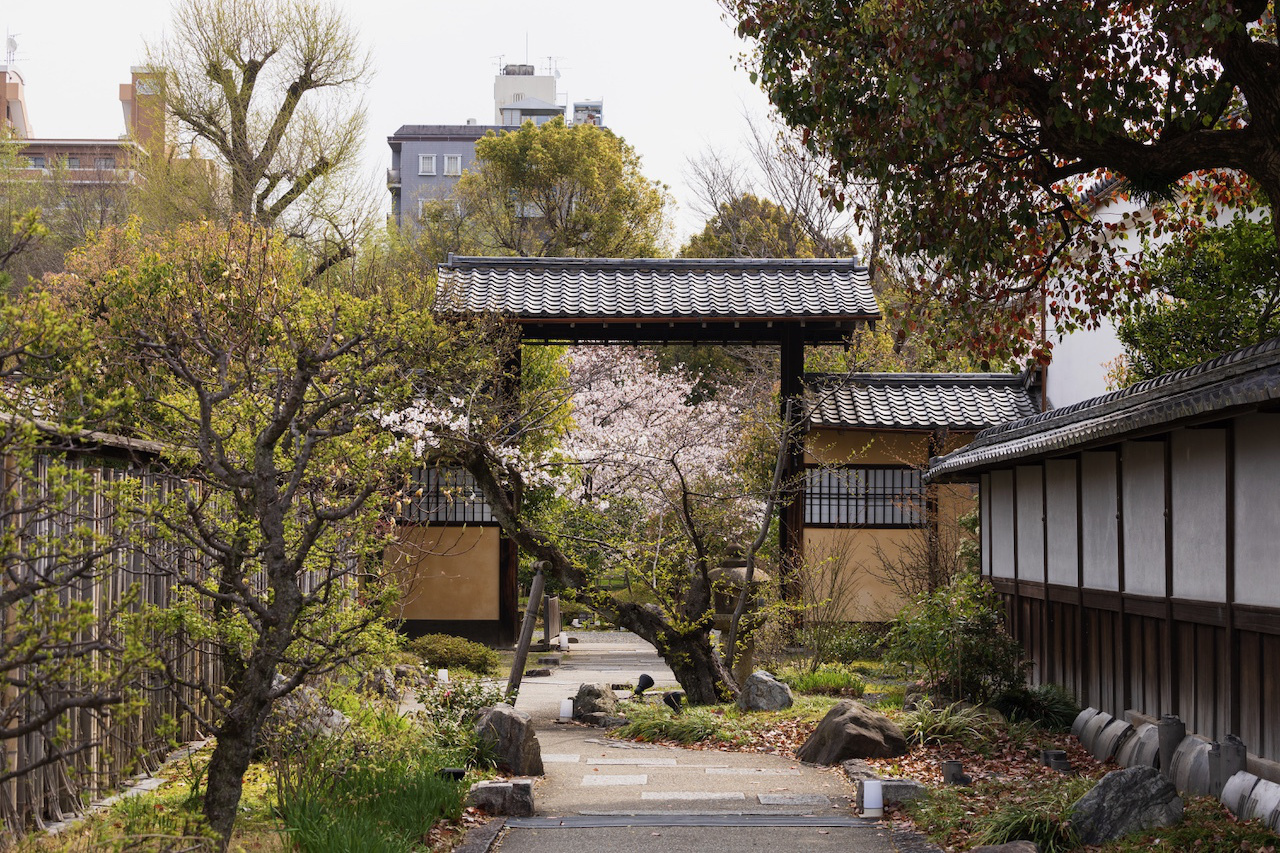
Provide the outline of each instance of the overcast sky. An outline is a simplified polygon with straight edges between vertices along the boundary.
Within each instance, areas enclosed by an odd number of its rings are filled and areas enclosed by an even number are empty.
[[[369,124],[364,158],[371,180],[380,181],[391,157],[385,139],[402,124],[493,122],[493,80],[499,61],[525,63],[526,57],[541,73],[552,56],[561,73],[559,90],[572,100],[603,98],[605,123],[629,142],[642,157],[645,174],[670,185],[680,206],[676,224],[682,237],[702,224],[689,208],[690,197],[684,183],[685,160],[710,146],[737,155],[746,129],[744,114],[764,116],[769,105],[736,64],[743,47],[715,0],[524,0],[415,0],[340,0],[341,7],[373,50],[376,73],[368,92]],[[124,4],[66,0],[50,7],[40,3],[8,4],[6,26],[19,42],[16,64],[25,78],[28,114],[36,135],[44,137],[116,137],[124,131],[117,84],[128,81],[130,66],[141,63],[144,40],[158,40],[170,17],[168,0],[132,0]]]

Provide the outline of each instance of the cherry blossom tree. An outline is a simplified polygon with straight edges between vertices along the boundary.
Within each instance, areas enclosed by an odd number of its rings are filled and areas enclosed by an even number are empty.
[[[518,401],[481,389],[451,398],[448,405],[422,405],[384,416],[384,424],[414,442],[418,451],[433,462],[462,465],[472,474],[498,520],[524,552],[551,564],[553,576],[604,616],[651,641],[671,667],[692,704],[719,702],[734,680],[712,646],[713,570],[731,546],[747,544],[762,524],[769,476],[745,460],[757,459],[759,448],[747,448],[744,436],[761,436],[759,443],[776,444],[780,440],[771,416],[757,417],[751,401],[770,397],[755,387],[723,388],[708,400],[694,394],[696,377],[660,371],[652,354],[629,348],[600,347],[571,350],[563,381],[525,390]],[[644,595],[623,595],[604,589],[600,581],[609,573],[623,572],[644,588]]]

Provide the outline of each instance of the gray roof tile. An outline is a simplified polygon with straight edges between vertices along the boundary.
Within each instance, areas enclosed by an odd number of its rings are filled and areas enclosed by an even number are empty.
[[[968,472],[1006,465],[1022,459],[1050,456],[1115,442],[1138,435],[1166,431],[1180,425],[1221,418],[1233,411],[1244,411],[1280,402],[1280,336],[1224,355],[1191,368],[1169,373],[1109,394],[984,430],[967,447],[934,460],[928,474],[930,478],[962,477]]]
[[[1037,409],[1022,377],[1008,374],[914,374],[860,373],[848,375],[809,376],[811,420],[813,427],[877,428],[884,429],[929,429],[944,428],[963,431],[975,431],[1034,413]]]
[[[869,285],[867,270],[852,259],[789,260],[755,259],[638,259],[506,258],[453,257],[438,269],[442,288],[468,310],[491,311],[523,318],[645,318],[666,317],[769,318],[796,317],[868,319],[879,317],[878,305]]]

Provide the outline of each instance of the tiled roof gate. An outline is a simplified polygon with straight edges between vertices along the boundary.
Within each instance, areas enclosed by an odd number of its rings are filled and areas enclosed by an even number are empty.
[[[519,325],[524,343],[649,343],[778,344],[780,351],[781,399],[784,413],[790,399],[793,422],[800,422],[805,344],[842,343],[859,325],[873,325],[880,315],[866,268],[853,259],[659,259],[450,257],[438,274],[440,299],[462,311],[491,312],[509,317]],[[795,499],[782,513],[780,536],[783,552],[799,553],[803,523],[803,502]],[[511,558],[502,582],[512,602],[516,563]],[[792,472],[803,466],[802,442],[795,440],[789,461]],[[798,582],[793,576],[783,586],[798,600]]]
[[[848,375],[817,375],[808,377],[811,398],[810,423],[815,428],[824,427],[923,431],[941,429],[964,432],[976,431],[1035,414],[1039,409],[1028,389],[1030,375],[988,374],[857,373]]]
[[[874,323],[880,315],[866,269],[850,259],[616,259],[452,257],[438,269],[442,295],[464,310],[497,312],[517,320],[527,341],[759,343],[779,342],[792,331],[808,343],[836,343],[847,337],[859,323]]]

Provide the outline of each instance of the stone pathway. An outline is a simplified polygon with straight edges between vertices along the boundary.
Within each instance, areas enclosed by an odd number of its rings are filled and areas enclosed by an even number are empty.
[[[601,729],[559,722],[560,701],[575,694],[580,683],[633,683],[641,672],[653,677],[657,685],[649,691],[660,697],[663,686],[674,686],[674,677],[648,644],[629,633],[581,632],[550,677],[525,679],[516,707],[530,714],[537,728],[546,774],[534,787],[537,814],[531,818],[509,818],[493,849],[502,853],[638,851],[696,851],[700,853],[803,850],[884,853],[909,849],[896,843],[891,827],[857,817],[852,810],[853,789],[842,773],[771,755],[665,747],[609,740]]]

